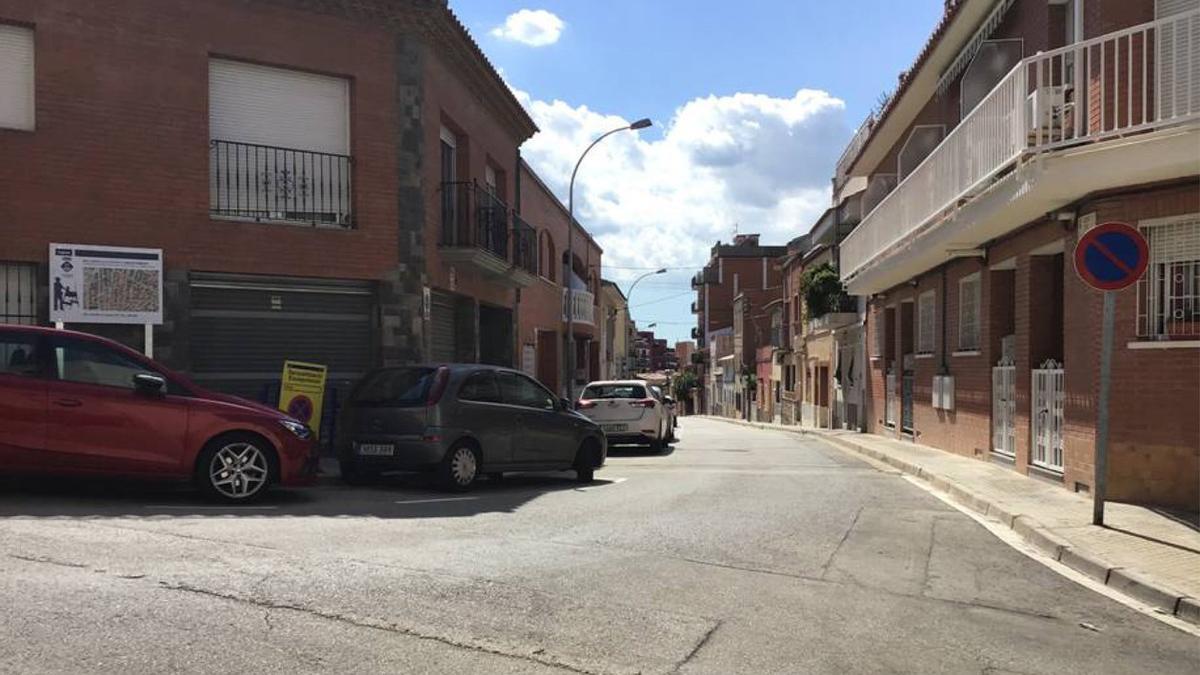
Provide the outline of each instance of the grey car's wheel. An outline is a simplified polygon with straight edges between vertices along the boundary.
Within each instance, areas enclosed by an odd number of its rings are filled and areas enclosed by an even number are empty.
[[[439,477],[442,484],[449,489],[463,491],[470,489],[480,475],[480,457],[478,451],[470,445],[465,443],[459,443],[452,447],[446,454],[439,467]]]
[[[197,461],[195,480],[199,488],[206,496],[228,502],[248,502],[256,499],[266,492],[276,474],[274,452],[263,440],[250,435],[234,434],[215,439],[208,444]]]

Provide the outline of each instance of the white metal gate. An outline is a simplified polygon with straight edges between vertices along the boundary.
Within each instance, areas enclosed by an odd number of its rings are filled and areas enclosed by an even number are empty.
[[[896,390],[896,376],[893,372],[886,375],[885,396],[885,424],[894,428],[898,416]]]
[[[1044,362],[1040,368],[1032,371],[1032,428],[1033,443],[1031,461],[1034,465],[1057,471],[1063,471],[1064,370],[1062,364],[1051,359]]]
[[[992,448],[994,452],[1010,457],[1015,456],[1015,409],[1016,405],[1015,376],[1015,366],[1008,360],[1002,360],[992,370]]]

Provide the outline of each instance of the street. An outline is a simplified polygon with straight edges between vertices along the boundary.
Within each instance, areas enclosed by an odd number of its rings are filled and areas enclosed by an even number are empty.
[[[1199,640],[1070,581],[1001,542],[976,522],[894,473],[882,471],[816,440],[704,419],[684,418],[675,447],[661,456],[618,447],[592,485],[580,487],[569,474],[514,475],[466,494],[437,493],[418,477],[390,478],[372,488],[352,489],[329,480],[312,489],[279,491],[251,507],[210,506],[188,491],[157,487],[7,480],[0,488],[0,600],[6,608],[0,621],[0,672],[185,672],[772,673],[787,672],[1192,673],[1200,659]]]

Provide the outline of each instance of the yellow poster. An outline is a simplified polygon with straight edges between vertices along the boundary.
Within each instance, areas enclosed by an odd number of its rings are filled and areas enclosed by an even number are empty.
[[[285,361],[282,376],[279,404],[279,409],[309,426],[315,435],[319,435],[327,371],[326,366],[293,361]]]

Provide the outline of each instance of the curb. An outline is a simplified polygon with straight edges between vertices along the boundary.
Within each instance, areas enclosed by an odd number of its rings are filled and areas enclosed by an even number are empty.
[[[1027,543],[1043,554],[1106,586],[1153,607],[1163,613],[1195,625],[1200,625],[1200,599],[1186,596],[1132,571],[1114,565],[1088,552],[1073,548],[1068,541],[1056,535],[1031,516],[1012,512],[998,503],[990,501],[949,479],[926,471],[920,466],[850,440],[844,436],[829,434],[825,431],[798,427],[794,429],[776,425],[704,415],[700,417],[763,429],[817,437],[838,448],[871,458],[922,480],[950,496],[957,502],[975,512],[1000,522],[1011,529]]]

